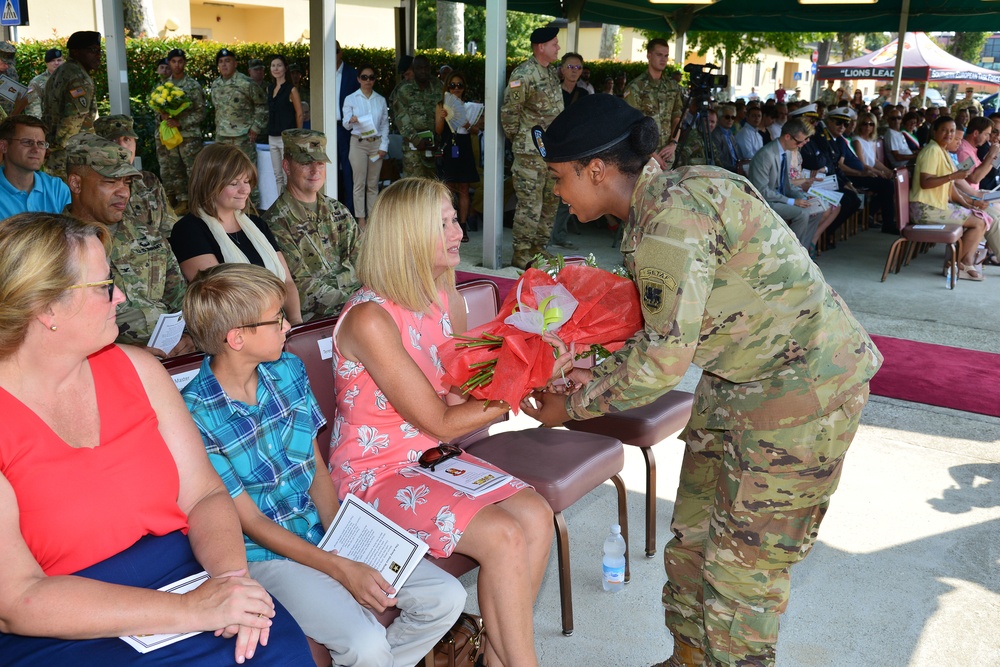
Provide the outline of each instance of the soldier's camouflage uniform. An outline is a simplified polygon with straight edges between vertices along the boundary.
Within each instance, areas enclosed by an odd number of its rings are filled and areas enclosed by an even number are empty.
[[[683,434],[686,448],[671,528],[674,536],[663,553],[668,581],[663,592],[666,624],[675,637],[706,652],[708,666],[772,667],[780,614],[785,610],[789,592],[789,567],[808,554],[837,483],[869,391],[867,384],[882,362],[880,353],[791,232],[745,179],[715,167],[688,167],[665,173],[652,161],[644,169],[633,191],[622,251],[639,291],[646,326],[621,350],[595,369],[595,379],[566,402],[572,417],[579,419],[645,405],[675,386],[693,362],[703,369],[690,421]]]
[[[2,75],[15,81],[20,82],[16,68],[16,45],[3,40],[0,44],[0,58],[8,64],[7,70]],[[13,113],[14,101],[4,98],[0,98],[0,109],[2,109],[6,117]]]
[[[951,115],[954,117],[960,109],[966,108],[970,109],[970,115],[972,110],[975,110],[977,115],[981,117],[983,116],[983,108],[981,103],[978,100],[974,99],[962,99],[955,102],[952,107],[952,111]]]
[[[418,133],[428,131],[433,132],[435,127],[435,107],[442,98],[442,86],[436,78],[432,78],[427,88],[421,88],[416,81],[403,82],[395,90],[396,96],[392,107],[396,128],[403,138],[403,170],[405,176],[421,176],[429,178],[436,178],[436,166],[434,156],[428,157],[426,151],[410,149],[411,139]]]
[[[836,91],[830,88],[825,88],[820,93],[818,101],[823,102],[828,109],[836,105],[838,97]]]
[[[255,143],[249,139],[248,133],[252,130],[259,136],[266,132],[269,114],[268,105],[265,93],[247,75],[236,71],[228,80],[221,77],[215,79],[211,85],[210,94],[215,111],[215,139],[217,143],[234,145],[244,152],[254,165],[257,166],[257,151]],[[260,206],[259,189],[255,187],[252,193],[252,199],[256,205]]]
[[[558,205],[558,199],[553,192],[554,182],[532,139],[532,129],[536,124],[545,129],[565,107],[555,62],[544,68],[532,55],[512,71],[504,95],[504,100],[501,110],[501,121],[504,132],[511,142],[514,157],[511,175],[517,199],[512,232],[514,256],[511,263],[520,268],[548,243]]]
[[[155,229],[163,239],[168,239],[173,226],[177,220],[177,216],[170,205],[163,185],[156,175],[148,171],[141,171],[141,177],[133,178],[130,188],[130,197],[123,220],[133,228]]]
[[[52,75],[47,70],[30,80],[26,96],[29,100],[24,112],[26,114],[41,119],[42,115],[42,105],[45,87]]]
[[[317,194],[317,207],[315,212],[299,202],[286,190],[262,216],[276,239],[299,290],[303,320],[336,315],[340,312],[345,302],[360,286],[355,269],[358,250],[359,228],[354,218],[342,203],[321,194]]]
[[[684,112],[683,103],[683,92],[678,83],[669,76],[661,75],[660,80],[652,80],[647,70],[628,83],[624,92],[623,99],[630,105],[656,121],[660,134],[658,149],[662,149],[671,139],[673,127],[681,118]]]
[[[705,137],[699,128],[691,128],[682,137],[675,154],[674,167],[697,165],[705,165],[709,163],[705,148]],[[715,143],[710,134],[708,140],[709,149],[714,152]],[[715,161],[718,166],[719,162],[717,157]]]
[[[179,122],[183,142],[175,148],[168,150],[158,137],[155,142],[160,168],[161,178],[172,203],[178,204],[186,213],[188,196],[189,177],[195,159],[203,147],[201,126],[205,116],[205,104],[204,93],[201,84],[186,74],[179,80],[172,78],[166,79],[185,92],[185,97],[191,102],[191,106],[173,119]],[[254,152],[252,159],[256,166],[256,153]]]
[[[94,95],[94,82],[81,64],[72,57],[68,57],[65,61],[53,74],[45,88],[42,119],[48,128],[47,140],[50,145],[50,152],[46,165],[46,171],[51,175],[66,179],[66,166],[65,147],[67,139],[81,132],[93,132],[93,124],[97,114],[97,107]]]

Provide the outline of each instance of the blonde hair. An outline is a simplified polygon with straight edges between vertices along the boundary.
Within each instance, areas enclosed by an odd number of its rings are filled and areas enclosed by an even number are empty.
[[[438,291],[454,287],[454,270],[447,271],[435,281],[433,270],[435,256],[444,238],[441,210],[443,200],[451,200],[450,192],[444,184],[438,181],[424,178],[404,178],[392,184],[380,194],[369,216],[357,263],[357,274],[362,284],[384,297],[412,311],[422,311],[432,304],[441,305]]]
[[[283,304],[285,299],[285,284],[268,270],[255,265],[238,263],[223,263],[201,271],[189,285],[183,300],[182,310],[187,330],[191,335],[197,348],[210,355],[218,355],[225,347],[225,340],[229,331],[260,320],[261,311],[274,301]]]
[[[8,357],[15,352],[25,339],[29,325],[42,308],[64,296],[67,289],[81,280],[81,262],[86,238],[96,237],[107,249],[110,237],[106,227],[96,222],[86,222],[67,215],[42,213],[21,213],[0,221],[0,359]]]
[[[189,210],[196,215],[197,209],[202,209],[212,217],[217,217],[216,198],[231,181],[244,175],[249,176],[251,188],[255,187],[257,182],[257,171],[252,161],[236,146],[216,143],[208,145],[200,151],[193,164],[189,180]],[[256,212],[249,196],[244,212]]]

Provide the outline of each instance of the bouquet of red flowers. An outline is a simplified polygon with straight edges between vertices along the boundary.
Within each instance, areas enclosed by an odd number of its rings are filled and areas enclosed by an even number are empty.
[[[553,332],[567,344],[576,343],[576,349],[587,348],[578,359],[603,350],[605,354],[615,351],[644,325],[636,287],[630,280],[591,266],[570,265],[561,269],[555,277],[536,269],[528,269],[510,291],[495,319],[460,336],[455,336],[440,350],[445,372],[444,379],[480,400],[505,401],[516,411],[521,400],[534,388],[544,386],[551,377],[555,359],[554,348],[542,339],[542,332]]]

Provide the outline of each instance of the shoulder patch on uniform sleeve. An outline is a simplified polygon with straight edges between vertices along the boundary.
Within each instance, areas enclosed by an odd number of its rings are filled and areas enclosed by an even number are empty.
[[[76,98],[83,96],[87,93],[84,87],[79,87],[69,91],[71,97]]]
[[[672,306],[678,285],[674,277],[662,269],[651,267],[645,267],[639,271],[637,282],[642,303],[647,313],[656,314],[662,311],[665,305],[669,302]]]
[[[514,88],[520,87],[521,85],[521,81],[519,80],[511,80],[509,84],[509,87]]]
[[[630,95],[631,94],[631,90],[632,89],[628,88],[624,91],[622,98],[627,99]]]

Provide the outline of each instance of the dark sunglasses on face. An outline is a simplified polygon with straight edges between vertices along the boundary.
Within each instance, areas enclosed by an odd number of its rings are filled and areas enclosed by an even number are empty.
[[[721,117],[722,119],[731,120],[735,120],[737,116],[733,115],[722,115]]]
[[[834,118],[836,119],[832,119],[832,121],[835,125],[840,126],[844,126],[848,125],[849,121],[845,119],[839,118]]]
[[[449,89],[463,89],[465,88],[465,84],[460,82],[451,82],[448,86]]]
[[[362,81],[375,81],[376,79],[376,75],[372,74],[371,75],[365,74],[361,74],[358,78]]]
[[[860,123],[861,126],[873,126],[876,124],[873,122],[868,121]]]
[[[447,444],[440,444],[438,446],[425,450],[418,459],[418,463],[420,467],[434,471],[436,465],[457,457],[461,454],[462,450],[458,446]]]

